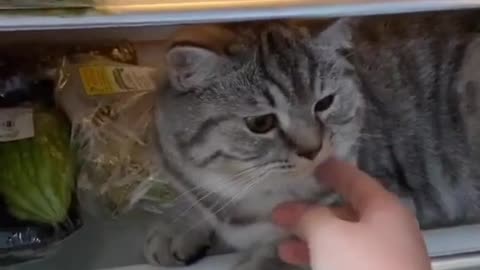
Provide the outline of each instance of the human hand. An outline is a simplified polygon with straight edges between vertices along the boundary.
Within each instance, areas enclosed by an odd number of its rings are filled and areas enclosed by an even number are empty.
[[[330,208],[293,202],[281,205],[273,212],[273,219],[275,223],[295,234],[299,238],[285,241],[279,245],[279,256],[286,262],[299,265],[310,264],[314,270],[407,270],[427,270],[431,268],[424,241],[417,221],[412,213],[404,207],[394,195],[387,191],[374,179],[352,166],[341,161],[329,160],[318,168],[317,173],[323,183],[327,184],[343,197],[348,204],[342,207]]]

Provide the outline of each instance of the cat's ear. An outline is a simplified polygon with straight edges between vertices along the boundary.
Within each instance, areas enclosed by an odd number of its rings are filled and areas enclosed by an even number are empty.
[[[336,20],[332,22],[325,28],[321,31],[316,34],[314,39],[319,46],[325,46],[332,47],[335,49],[348,49],[352,47],[352,27],[355,23],[355,20],[352,18],[342,18]]]
[[[209,83],[209,80],[213,79],[218,72],[221,72],[222,68],[226,63],[225,57],[211,50],[199,47],[186,45],[187,46],[174,46],[167,52],[166,59],[167,69],[170,82],[175,88],[181,91],[186,91],[196,87],[204,86]]]

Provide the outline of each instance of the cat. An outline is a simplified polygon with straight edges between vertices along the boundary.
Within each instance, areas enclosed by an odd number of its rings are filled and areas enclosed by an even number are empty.
[[[459,12],[350,18],[338,19],[331,23],[310,21],[291,21],[229,26],[205,26],[178,34],[166,54],[166,62],[169,78],[167,85],[161,91],[155,116],[157,129],[159,154],[163,161],[162,165],[171,175],[174,186],[186,192],[195,205],[195,211],[189,212],[186,222],[192,224],[186,232],[161,233],[161,228],[152,232],[146,242],[145,253],[150,262],[161,265],[190,264],[210,250],[244,250],[247,255],[234,269],[290,268],[277,259],[273,244],[288,235],[270,223],[271,210],[284,201],[301,200],[328,205],[341,202],[339,197],[312,177],[315,167],[331,156],[356,165],[381,181],[383,185],[409,203],[423,228],[448,226],[480,221],[480,168],[479,163],[480,77],[480,38],[476,35],[478,11]]]

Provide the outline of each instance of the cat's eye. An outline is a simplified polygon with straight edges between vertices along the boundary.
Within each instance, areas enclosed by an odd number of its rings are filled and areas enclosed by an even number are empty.
[[[266,114],[266,115],[251,117],[246,117],[245,120],[246,125],[249,129],[251,131],[258,134],[263,134],[268,132],[275,128],[277,124],[277,120],[275,115],[273,114]]]
[[[321,112],[327,110],[332,104],[334,100],[334,95],[328,95],[320,100],[315,104],[314,111],[317,112]]]

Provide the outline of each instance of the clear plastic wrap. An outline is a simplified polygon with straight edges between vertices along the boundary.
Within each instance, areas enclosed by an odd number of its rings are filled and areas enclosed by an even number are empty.
[[[101,210],[108,210],[109,214],[116,215],[130,209],[156,182],[164,183],[154,154],[152,112],[156,95],[154,78],[156,69],[134,65],[135,53],[130,46],[118,46],[109,53],[104,52],[98,53],[77,54],[64,58],[60,74],[56,96],[57,101],[64,109],[73,124],[72,140],[78,145],[82,162],[78,184],[79,189],[86,192],[83,203],[90,210],[98,213],[98,208],[92,209],[88,195],[94,194],[101,202]]]
[[[38,67],[39,61],[25,69],[21,66],[24,62],[5,59],[0,66],[0,165],[2,169],[0,173],[0,266],[9,265],[39,259],[56,251],[60,243],[68,236],[79,229],[82,224],[78,211],[75,193],[75,164],[74,150],[70,145],[69,136],[70,128],[63,113],[55,107],[53,95],[55,83],[50,66]]]

